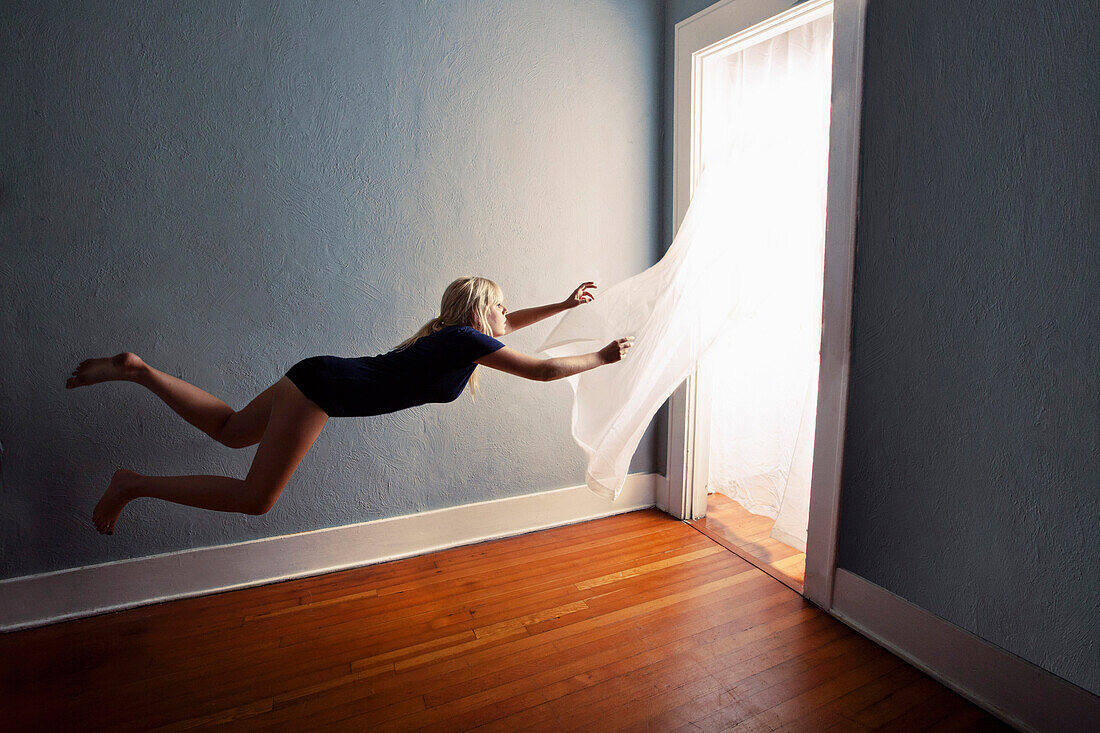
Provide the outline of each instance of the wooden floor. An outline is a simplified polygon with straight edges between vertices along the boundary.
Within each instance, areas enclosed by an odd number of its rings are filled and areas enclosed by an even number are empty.
[[[795,548],[773,539],[770,535],[775,519],[749,513],[739,503],[719,492],[708,494],[706,517],[698,520],[692,520],[690,524],[728,549],[766,572],[801,594],[804,588],[805,564],[805,553]]]
[[[984,712],[804,601],[799,595],[679,520],[651,509],[348,571],[134,609],[0,636],[0,705],[6,730],[167,730],[217,726],[230,730],[511,731],[718,731],[1009,730]]]

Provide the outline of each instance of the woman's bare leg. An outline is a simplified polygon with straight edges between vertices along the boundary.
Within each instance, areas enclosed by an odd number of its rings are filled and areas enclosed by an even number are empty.
[[[219,442],[237,448],[255,445],[264,433],[271,408],[272,388],[267,389],[240,411],[235,411],[222,400],[183,380],[151,367],[135,354],[126,352],[111,357],[86,360],[80,364],[65,384],[69,389],[109,381],[132,381],[148,388],[185,420]]]
[[[271,393],[270,417],[247,476],[244,480],[221,476],[204,475],[165,477],[146,476],[125,470],[117,471],[104,495],[93,511],[93,522],[101,533],[111,534],[122,510],[132,500],[143,497],[155,498],[205,509],[259,515],[270,510],[302,459],[317,438],[328,418],[322,410],[304,396],[290,380],[284,377],[267,391]]]
[[[252,508],[242,490],[244,480],[217,475],[157,476],[146,476],[122,468],[115,472],[107,489],[93,510],[93,522],[101,534],[111,534],[121,512],[129,502],[141,497],[152,497],[196,507],[218,511],[247,513]]]

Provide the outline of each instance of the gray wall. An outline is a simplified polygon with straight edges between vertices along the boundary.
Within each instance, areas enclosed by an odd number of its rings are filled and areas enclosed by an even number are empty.
[[[1094,693],[1100,693],[1099,584],[1100,455],[1098,210],[1097,192],[1100,13],[1097,3],[959,2],[952,0],[882,0],[871,3],[868,17],[851,380],[844,458],[839,565],[939,616]]]
[[[363,3],[5,3],[0,11],[0,255],[0,315],[4,337],[0,365],[0,578],[354,523],[584,483],[584,454],[570,439],[571,388],[563,381],[545,385],[482,369],[483,399],[425,406],[382,417],[332,420],[269,515],[220,514],[146,499],[130,504],[112,538],[96,534],[89,512],[117,467],[161,475],[211,473],[244,476],[255,448],[236,451],[217,445],[135,384],[113,383],[67,392],[63,382],[79,360],[129,350],[240,407],[299,359],[312,354],[369,355],[387,351],[435,314],[444,285],[462,274],[482,274],[500,282],[512,309],[562,300],[584,279],[609,286],[650,266],[659,247],[659,158],[662,10],[656,2],[634,0],[367,2]],[[649,473],[664,463],[662,425],[645,435],[630,470]],[[553,325],[549,320],[503,339],[511,346],[532,353]]]

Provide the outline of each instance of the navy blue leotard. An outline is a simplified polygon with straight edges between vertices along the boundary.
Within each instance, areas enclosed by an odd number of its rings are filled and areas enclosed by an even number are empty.
[[[474,361],[505,346],[501,342],[469,326],[448,326],[437,332],[421,338],[405,349],[371,357],[345,358],[333,356],[316,356],[301,360],[285,374],[305,395],[331,417],[349,417],[379,415],[430,402],[444,403],[454,401],[462,392],[477,365]]]

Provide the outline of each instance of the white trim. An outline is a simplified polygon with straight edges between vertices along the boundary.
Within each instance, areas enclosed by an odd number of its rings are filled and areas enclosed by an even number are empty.
[[[842,462],[850,365],[854,259],[856,235],[865,20],[868,0],[835,0],[833,12],[833,57],[822,330],[814,453],[812,469],[804,595],[822,608],[831,608],[838,536]]]
[[[0,581],[0,631],[13,631],[132,607],[321,574],[398,559],[652,507],[666,480],[658,474],[631,474],[614,503],[596,496],[584,485],[355,524],[240,543],[132,559]]]
[[[697,51],[693,55],[698,61],[715,54],[733,53],[784,33],[830,13],[833,0],[808,0],[797,5],[786,11],[773,16],[764,21]]]
[[[851,627],[1004,721],[1022,730],[1064,732],[1094,730],[1100,715],[1100,698],[1081,688],[953,624],[846,570],[836,569],[834,605],[830,613]]]

